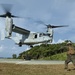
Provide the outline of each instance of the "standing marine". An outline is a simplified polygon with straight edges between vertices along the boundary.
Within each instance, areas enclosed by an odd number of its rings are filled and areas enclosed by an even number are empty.
[[[75,49],[71,41],[70,40],[67,44],[67,59],[65,61],[65,70],[66,68],[69,72],[70,70],[69,68],[68,70],[68,65],[71,61],[73,63],[74,67],[73,71],[74,69],[75,71]]]

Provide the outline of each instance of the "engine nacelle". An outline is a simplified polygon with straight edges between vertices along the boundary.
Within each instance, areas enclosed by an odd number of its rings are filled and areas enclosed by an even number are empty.
[[[6,36],[7,38],[11,37],[12,33],[12,28],[13,22],[12,18],[6,17],[6,24],[5,28],[6,32]]]

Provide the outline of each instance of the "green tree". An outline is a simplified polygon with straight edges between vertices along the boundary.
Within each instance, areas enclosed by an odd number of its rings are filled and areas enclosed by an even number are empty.
[[[16,59],[17,57],[16,53],[15,55],[14,53],[12,56],[13,59]]]
[[[49,45],[41,44],[40,46],[36,46],[32,48],[29,50],[23,52],[19,54],[19,58],[21,58],[23,54],[26,56],[30,56],[32,60],[33,59],[40,59],[49,58],[49,60],[52,56],[52,59],[57,59],[55,58],[62,59],[64,58],[64,55],[65,57],[64,52],[68,51],[67,50],[64,46],[66,46],[66,43],[68,40],[67,41],[62,43],[56,44],[47,44]],[[63,54],[62,55],[63,57],[61,58],[60,56],[62,52]],[[75,43],[72,44],[75,46]],[[63,46],[63,50],[62,48]],[[59,56],[59,54],[60,54],[60,55]],[[55,56],[54,57],[54,55],[55,55]]]

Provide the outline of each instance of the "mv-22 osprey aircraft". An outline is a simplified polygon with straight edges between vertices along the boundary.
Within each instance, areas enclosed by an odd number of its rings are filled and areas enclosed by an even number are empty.
[[[35,32],[35,34],[33,31],[33,33],[26,29],[16,26],[13,22],[13,18],[18,18],[18,16],[11,15],[13,14],[9,11],[12,9],[4,7],[5,13],[6,14],[0,15],[0,17],[1,17],[5,18],[6,22],[5,23],[5,29],[6,33],[5,38],[11,39],[15,41],[15,43],[21,47],[23,45],[30,45],[28,46],[33,47],[34,44],[44,43],[48,44],[46,43],[51,43],[53,39],[53,28],[63,27],[67,27],[67,25],[57,26],[53,26],[49,24],[50,25],[46,25],[47,27],[47,32],[45,33],[39,33]],[[12,32],[18,33],[22,35],[23,36],[17,36],[13,37],[12,34]]]

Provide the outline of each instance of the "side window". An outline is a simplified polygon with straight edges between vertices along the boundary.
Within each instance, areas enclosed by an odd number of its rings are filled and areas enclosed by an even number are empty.
[[[34,38],[37,38],[37,34],[36,33]]]
[[[40,33],[39,36],[40,37],[43,35]]]

